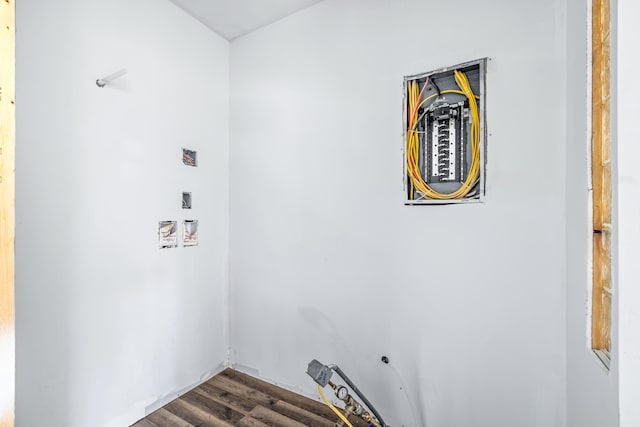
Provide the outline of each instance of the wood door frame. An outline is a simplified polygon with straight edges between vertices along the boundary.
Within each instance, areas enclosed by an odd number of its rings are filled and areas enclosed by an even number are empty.
[[[15,234],[15,7],[14,0],[0,0],[0,427],[13,427],[15,415],[15,272],[15,252],[14,248]]]
[[[593,247],[592,262],[593,266],[592,301],[592,349],[604,355],[606,366],[611,357],[612,289],[611,260],[612,206],[612,182],[611,177],[612,165],[610,141],[611,135],[610,100],[610,43],[610,0],[594,0],[592,6],[592,166],[593,206]]]

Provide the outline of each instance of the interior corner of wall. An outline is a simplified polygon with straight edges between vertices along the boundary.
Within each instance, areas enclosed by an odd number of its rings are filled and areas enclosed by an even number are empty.
[[[261,378],[260,375],[260,371],[256,369],[240,364],[236,363],[235,363],[231,363],[230,367],[235,370],[249,375],[257,378]]]
[[[219,363],[216,367],[211,370],[207,371],[200,376],[199,381],[200,384],[207,381],[216,375],[223,371],[228,367],[225,359],[223,362]],[[195,387],[196,386],[192,386],[191,388]]]
[[[131,425],[144,417],[153,411],[148,411],[149,406],[153,405],[154,403],[158,401],[158,396],[154,395],[146,399],[137,402],[130,406],[125,413],[121,414],[105,423],[105,427],[120,427],[124,425]],[[154,411],[162,406],[161,404]]]
[[[187,386],[175,391],[159,396],[155,395],[143,401],[144,404],[142,412],[142,416],[140,416],[132,422],[137,421],[145,416],[150,414],[189,391],[197,387],[207,381],[227,368],[226,361],[223,361],[214,368],[204,372],[200,375],[198,379]],[[130,425],[131,423],[127,424],[122,422],[118,424],[109,424],[115,426]]]
[[[233,368],[232,352],[230,347],[227,347],[226,351],[226,355],[225,359],[223,363],[224,369],[231,368]]]
[[[290,384],[277,381],[272,378],[261,375],[259,370],[240,364],[232,364],[230,368],[239,372],[246,374],[264,381],[271,384],[285,389],[300,395],[305,396],[312,399],[315,399],[315,397],[306,392],[300,387]]]
[[[231,309],[231,295],[230,272],[230,249],[228,246],[226,258],[224,277],[224,299],[223,303],[224,345],[225,359],[223,362],[224,367],[227,368],[232,367],[233,363],[232,343],[231,334],[232,334],[231,321],[232,314]]]

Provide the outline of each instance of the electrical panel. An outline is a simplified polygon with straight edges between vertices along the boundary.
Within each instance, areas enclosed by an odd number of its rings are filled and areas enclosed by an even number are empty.
[[[464,203],[483,200],[485,190],[486,134],[485,115],[485,89],[486,58],[404,78],[404,173],[405,205]]]

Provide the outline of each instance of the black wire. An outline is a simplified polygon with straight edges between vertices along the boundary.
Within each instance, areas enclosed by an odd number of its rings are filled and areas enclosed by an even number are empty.
[[[435,88],[438,94],[438,96],[441,96],[441,91],[438,85],[436,84],[434,79],[432,77],[429,81]]]
[[[347,384],[360,398],[363,402],[373,413],[381,425],[383,427],[387,427],[387,426],[380,415],[375,408],[359,390],[355,385],[337,365],[333,365],[332,368]]]

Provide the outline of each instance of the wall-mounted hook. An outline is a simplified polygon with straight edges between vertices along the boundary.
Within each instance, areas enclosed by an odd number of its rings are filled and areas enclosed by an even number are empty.
[[[127,74],[127,70],[126,69],[122,69],[112,74],[102,78],[96,80],[96,85],[101,88],[102,88],[110,82]]]

